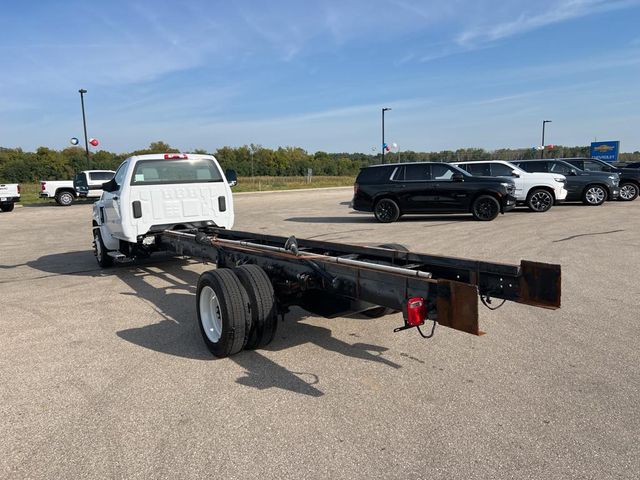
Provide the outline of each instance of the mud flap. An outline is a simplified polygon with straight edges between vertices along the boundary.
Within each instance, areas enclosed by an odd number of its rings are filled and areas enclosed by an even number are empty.
[[[521,265],[520,288],[518,303],[547,308],[554,309],[560,308],[561,290],[561,269],[560,265],[551,264],[527,261],[522,260]]]
[[[478,306],[478,291],[477,286],[458,282],[445,280],[439,280],[437,286],[437,320],[440,325],[476,335],[482,335],[484,332],[479,331]]]

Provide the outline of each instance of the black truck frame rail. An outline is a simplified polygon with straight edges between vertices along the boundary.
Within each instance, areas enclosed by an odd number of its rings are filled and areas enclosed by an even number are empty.
[[[478,296],[487,305],[494,298],[551,309],[560,308],[561,286],[561,269],[559,265],[525,261],[517,265],[503,264],[410,252],[394,248],[362,246],[282,237],[208,227],[201,229],[167,230],[157,236],[156,243],[160,248],[180,255],[197,257],[217,264],[218,268],[255,264],[264,269],[273,285],[280,311],[286,312],[289,306],[297,305],[313,313],[330,318],[362,312],[385,311],[403,311],[406,326],[396,330],[422,325],[428,319],[444,326],[480,336],[478,312]],[[419,306],[417,321],[412,309]]]

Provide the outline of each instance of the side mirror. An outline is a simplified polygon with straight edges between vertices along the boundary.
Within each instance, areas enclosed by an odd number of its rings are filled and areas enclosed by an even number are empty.
[[[105,183],[103,183],[101,187],[103,191],[109,192],[113,192],[118,190],[119,187],[115,180],[115,178],[112,178],[111,180]]]
[[[225,173],[225,176],[230,187],[233,187],[237,185],[237,175],[236,171],[232,169],[228,169]]]
[[[569,172],[569,175],[574,176],[578,175],[577,174],[577,171],[575,169],[571,169]]]
[[[452,176],[452,181],[457,182],[462,182],[464,179],[464,175],[458,172],[454,172]]]
[[[512,170],[511,176],[515,178],[520,178],[520,175],[514,170],[513,172]]]

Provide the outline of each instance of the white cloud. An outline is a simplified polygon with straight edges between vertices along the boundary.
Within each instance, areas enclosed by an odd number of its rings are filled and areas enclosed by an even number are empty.
[[[523,12],[513,19],[496,24],[485,22],[459,34],[456,39],[459,45],[468,46],[480,43],[494,41],[554,24],[598,13],[626,8],[640,4],[637,0],[562,0],[542,9],[542,13]],[[538,2],[528,4],[537,10],[541,8]]]

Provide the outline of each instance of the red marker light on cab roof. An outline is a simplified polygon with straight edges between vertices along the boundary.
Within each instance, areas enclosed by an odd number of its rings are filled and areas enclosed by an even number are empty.
[[[188,159],[188,155],[186,154],[165,154],[164,157],[164,159]]]

